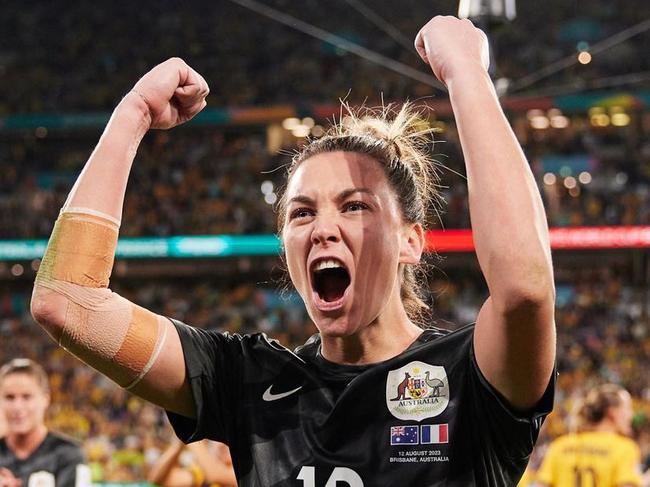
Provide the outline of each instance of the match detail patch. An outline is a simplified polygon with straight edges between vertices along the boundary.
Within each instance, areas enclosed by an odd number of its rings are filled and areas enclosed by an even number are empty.
[[[443,424],[407,425],[395,426],[391,426],[390,431],[390,443],[392,446],[401,445],[424,445],[445,444],[449,443],[449,426],[447,422]]]

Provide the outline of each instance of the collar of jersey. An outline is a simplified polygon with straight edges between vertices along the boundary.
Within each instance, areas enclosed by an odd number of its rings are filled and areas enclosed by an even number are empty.
[[[369,369],[388,363],[396,358],[394,357],[384,361],[370,364],[358,365],[339,364],[328,360],[321,354],[321,342],[319,334],[314,334],[303,346],[296,350],[296,353],[303,358],[313,363],[319,370],[321,375],[325,380],[339,382],[348,382]],[[413,350],[426,343],[434,339],[445,335],[446,333],[438,329],[433,328],[431,329],[425,329],[418,337],[403,353]]]

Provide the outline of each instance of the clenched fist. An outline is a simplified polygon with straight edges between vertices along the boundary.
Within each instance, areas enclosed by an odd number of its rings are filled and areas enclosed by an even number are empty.
[[[134,86],[132,92],[139,97],[146,103],[151,119],[150,128],[168,129],[181,124],[191,119],[207,105],[205,99],[209,93],[209,88],[204,78],[179,58],[171,58],[156,66],[142,77]]]
[[[464,70],[478,68],[487,71],[489,64],[489,49],[487,37],[481,30],[477,28],[467,19],[462,20],[451,16],[437,16],[432,19],[420,30],[415,39],[415,48],[423,60],[430,65],[434,74],[442,83],[447,84],[452,77]]]
[[[16,478],[11,471],[6,468],[2,467],[0,469],[0,487],[20,487],[22,483],[20,479]]]

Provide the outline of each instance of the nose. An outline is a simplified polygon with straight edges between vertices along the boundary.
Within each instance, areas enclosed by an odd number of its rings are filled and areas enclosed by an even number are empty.
[[[313,228],[311,236],[312,244],[315,245],[326,245],[328,242],[333,243],[340,241],[341,236],[340,233],[340,229],[335,219],[330,216],[320,216],[315,219],[313,223]]]

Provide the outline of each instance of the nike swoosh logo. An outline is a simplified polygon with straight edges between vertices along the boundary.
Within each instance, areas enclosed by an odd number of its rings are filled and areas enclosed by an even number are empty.
[[[289,396],[302,389],[302,385],[292,390],[285,392],[277,394],[271,394],[271,390],[273,386],[272,384],[264,393],[262,397],[264,401],[273,401],[281,399]]]

